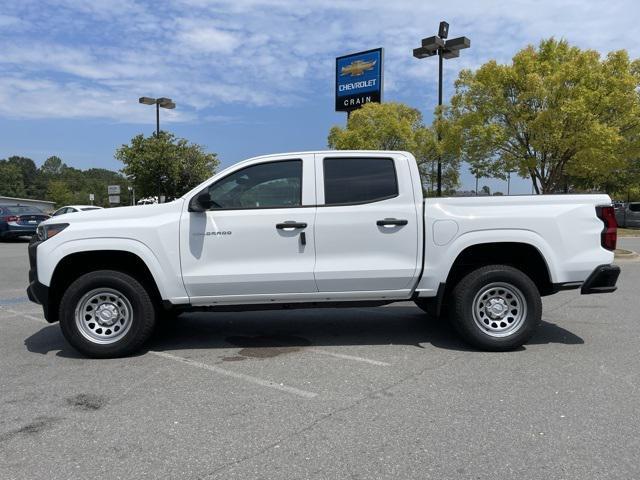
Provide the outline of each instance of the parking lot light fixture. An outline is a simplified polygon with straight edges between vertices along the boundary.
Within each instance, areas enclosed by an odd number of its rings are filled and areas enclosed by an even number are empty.
[[[176,105],[171,98],[165,97],[154,98],[150,97],[139,97],[139,103],[147,105],[156,105],[156,133],[155,131],[156,138],[159,138],[160,126],[160,108],[171,109],[175,109]],[[160,190],[160,182],[158,179],[158,198],[161,199],[162,197]],[[161,200],[160,203],[164,203]]]
[[[171,109],[175,109],[176,105],[171,98],[163,97],[157,98],[147,97],[139,97],[139,103],[147,105],[156,105],[156,137],[158,137],[160,129],[159,118],[159,110],[162,106],[162,108]]]
[[[438,97],[439,115],[441,115],[442,97],[443,59],[450,59],[459,57],[461,49],[465,49],[470,47],[470,39],[466,37],[459,37],[447,41],[449,26],[447,22],[443,21],[439,23],[438,35],[422,39],[421,43],[421,47],[413,49],[413,56],[418,59],[428,58],[437,54],[439,58],[438,83]],[[439,155],[437,169],[437,196],[442,197],[442,162],[441,155]],[[439,143],[441,140],[441,134],[438,127],[437,138]]]
[[[149,105],[153,105],[156,103],[156,99],[149,97],[140,97],[139,99],[139,103]]]

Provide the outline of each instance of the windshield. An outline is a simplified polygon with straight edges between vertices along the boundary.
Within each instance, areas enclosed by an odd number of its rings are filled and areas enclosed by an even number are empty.
[[[95,210],[99,209],[99,207],[84,207],[86,208],[81,208],[82,211]]]

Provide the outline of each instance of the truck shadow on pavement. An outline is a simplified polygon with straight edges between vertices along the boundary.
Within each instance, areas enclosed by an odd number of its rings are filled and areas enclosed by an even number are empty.
[[[400,307],[384,308],[281,310],[234,313],[185,313],[170,321],[163,321],[141,355],[149,350],[164,351],[199,349],[224,349],[226,354],[233,353],[232,356],[223,357],[223,361],[238,361],[247,358],[266,358],[303,349],[307,347],[385,345],[402,345],[425,349],[430,345],[437,348],[471,352],[476,351],[460,341],[452,327],[445,321],[429,318],[416,307]],[[25,340],[25,346],[31,352],[43,354],[56,351],[58,356],[73,358],[83,357],[65,342],[58,325],[53,324],[42,329]],[[570,345],[583,344],[584,340],[575,334],[555,324],[543,321],[538,331],[527,345],[556,343]],[[239,348],[238,353],[228,351]],[[526,346],[518,350],[526,351]]]

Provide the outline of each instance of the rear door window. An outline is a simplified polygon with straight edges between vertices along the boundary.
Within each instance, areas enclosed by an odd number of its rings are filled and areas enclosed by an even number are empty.
[[[323,163],[324,173],[324,183],[325,205],[341,205],[358,204],[374,202],[398,196],[398,183],[393,159],[385,158],[325,158]]]

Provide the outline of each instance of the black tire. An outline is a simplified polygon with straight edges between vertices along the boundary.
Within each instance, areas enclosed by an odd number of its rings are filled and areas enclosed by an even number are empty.
[[[490,351],[503,351],[515,349],[526,343],[533,334],[541,321],[542,307],[541,296],[534,282],[520,270],[506,265],[490,265],[476,269],[468,274],[454,287],[450,299],[450,315],[452,323],[465,342],[480,349]]]
[[[94,358],[114,358],[129,355],[139,350],[152,334],[156,323],[156,308],[147,290],[136,278],[122,272],[109,270],[100,270],[85,274],[76,279],[67,289],[61,299],[59,307],[59,319],[63,335],[72,346],[84,355]],[[83,324],[81,314],[76,322],[76,310],[87,304],[90,309],[95,304],[95,318],[102,303],[85,302],[85,298],[93,298],[103,292],[117,292],[121,297],[117,295],[109,299],[110,294],[105,295],[104,303],[117,312],[125,311],[130,313],[125,316],[118,312],[117,322],[123,321],[122,330],[118,334],[116,329],[120,329],[120,324],[114,324],[114,335],[122,336],[104,340],[112,343],[101,344],[99,340],[91,339],[92,334],[98,337],[97,331],[111,333],[110,326],[103,327],[94,321],[92,328],[90,323]],[[91,317],[91,312],[84,312],[88,314],[87,318]]]

